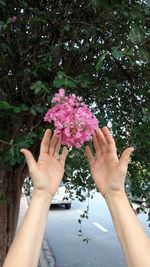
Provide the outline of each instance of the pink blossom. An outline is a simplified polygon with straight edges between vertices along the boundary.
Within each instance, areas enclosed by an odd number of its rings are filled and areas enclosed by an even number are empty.
[[[12,23],[15,24],[17,19],[16,15],[15,17],[14,15],[12,18]]]
[[[52,100],[53,103],[62,102],[63,99],[64,101],[65,92],[63,88],[60,88],[59,91],[59,93],[56,93]]]
[[[58,93],[56,93],[52,100],[54,104],[53,108],[48,109],[47,113],[45,114],[44,121],[52,122],[53,120],[55,128],[55,133],[61,137],[61,140],[63,145],[67,145],[69,147],[75,147],[80,148],[84,143],[86,141],[90,140],[96,128],[98,128],[98,122],[97,118],[93,115],[89,107],[82,101],[82,97],[79,97],[74,94],[71,94],[67,96],[65,96],[65,91],[61,88]]]

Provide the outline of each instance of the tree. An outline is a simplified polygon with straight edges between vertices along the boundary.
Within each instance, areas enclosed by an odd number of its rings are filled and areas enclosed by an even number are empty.
[[[89,0],[53,1],[30,1],[24,0],[16,1],[0,0],[0,7],[0,88],[0,125],[1,129],[0,138],[0,246],[1,255],[0,260],[1,266],[14,235],[17,222],[22,185],[27,173],[26,164],[20,153],[20,148],[24,147],[29,148],[37,155],[39,142],[43,134],[43,129],[50,126],[43,123],[43,117],[47,109],[51,104],[51,100],[54,94],[60,87],[64,87],[67,93],[73,92],[83,97],[86,103],[92,107],[100,122],[100,126],[109,124],[116,139],[119,153],[125,146],[130,144],[134,146],[135,150],[129,172],[133,193],[143,193],[148,201],[149,196],[147,190],[143,191],[142,182],[146,185],[150,178],[149,162],[150,158],[150,153],[148,149],[150,137],[149,85],[150,55],[150,8],[149,1],[123,1]],[[67,163],[65,179],[71,176],[78,195],[84,185],[89,190],[94,187],[88,169],[84,154],[84,148],[71,150]]]

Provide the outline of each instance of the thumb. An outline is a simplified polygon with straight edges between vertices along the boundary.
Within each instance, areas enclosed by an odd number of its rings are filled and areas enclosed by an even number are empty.
[[[35,169],[37,164],[32,154],[29,150],[25,149],[21,149],[20,152],[25,156],[29,170],[30,174],[32,174],[34,170]]]
[[[119,165],[122,167],[126,167],[124,166],[128,167],[126,166],[128,165],[131,153],[135,150],[134,149],[133,147],[129,147],[125,149],[122,154],[119,161]]]

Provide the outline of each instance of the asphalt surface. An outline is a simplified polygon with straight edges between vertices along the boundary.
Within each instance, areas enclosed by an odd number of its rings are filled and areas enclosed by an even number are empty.
[[[78,221],[81,215],[86,208],[87,202],[82,203],[76,200],[72,202],[72,207],[70,210],[66,210],[63,206],[56,207],[52,207],[49,213],[48,221],[46,231],[46,236],[48,244],[50,245],[56,258],[57,264],[58,267],[75,267],[79,266],[84,267],[88,266],[93,267],[125,267],[125,263],[123,253],[116,235],[109,211],[106,204],[104,199],[97,192],[94,197],[90,202],[89,219],[84,219],[81,225],[82,229],[82,236],[78,236],[80,228]],[[146,215],[142,214],[143,215],[138,215],[139,219],[150,237],[150,229],[146,220],[147,219]],[[82,241],[84,238],[88,238],[89,242],[87,243]]]

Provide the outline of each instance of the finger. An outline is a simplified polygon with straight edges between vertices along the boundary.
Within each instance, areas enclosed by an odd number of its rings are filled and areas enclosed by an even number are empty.
[[[93,143],[96,154],[97,157],[101,155],[102,154],[101,151],[98,140],[96,134],[94,134],[93,137]]]
[[[66,158],[68,154],[68,150],[67,147],[63,147],[61,156],[60,161],[60,163],[64,165],[65,163]]]
[[[119,161],[119,165],[122,167],[127,167],[127,166],[129,162],[131,153],[135,150],[134,149],[133,147],[128,147],[130,148],[125,149],[122,154]]]
[[[89,146],[87,145],[85,148],[85,153],[87,157],[90,164],[92,163],[90,162],[93,162],[95,158],[94,157]]]
[[[54,133],[50,141],[49,146],[49,155],[55,156],[54,155],[55,148],[59,139],[59,137],[55,134]]]
[[[21,149],[20,152],[25,156],[29,170],[30,174],[32,175],[32,174],[36,168],[37,166],[36,162],[32,154],[29,150],[25,149]]]
[[[97,129],[95,130],[96,134],[99,144],[100,148],[102,153],[105,153],[107,149],[107,143],[104,136],[103,131],[102,133],[101,129]]]
[[[59,156],[59,153],[61,145],[61,139],[59,138],[56,144],[54,151],[54,156],[57,160]]]
[[[102,129],[103,134],[108,145],[108,149],[111,153],[112,152],[116,151],[116,147],[114,139],[111,134],[109,130],[105,125]]]
[[[44,134],[43,138],[41,142],[40,151],[40,155],[44,153],[44,154],[47,153],[48,153],[49,146],[51,134],[51,130],[49,129],[47,129]]]

